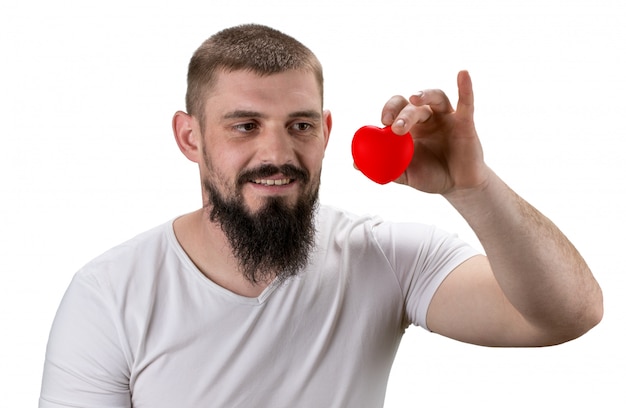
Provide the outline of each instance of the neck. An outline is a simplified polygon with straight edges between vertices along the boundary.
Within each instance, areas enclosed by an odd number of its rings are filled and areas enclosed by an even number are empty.
[[[220,226],[209,220],[204,208],[182,216],[174,221],[174,231],[177,239],[183,249],[195,265],[205,276],[216,284],[238,295],[249,297],[258,297],[271,282],[261,282],[254,284],[247,280],[239,271],[238,263],[232,253],[230,245]]]

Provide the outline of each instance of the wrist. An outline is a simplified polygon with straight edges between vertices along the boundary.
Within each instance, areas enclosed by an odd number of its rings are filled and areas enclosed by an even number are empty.
[[[528,220],[527,216],[532,208],[489,168],[487,176],[481,184],[473,188],[460,189],[444,196],[461,215],[465,219],[481,241],[491,238],[501,239],[514,231],[518,231],[526,225]]]
[[[481,175],[476,177],[476,179],[482,180],[470,187],[455,187],[444,193],[441,195],[456,208],[459,206],[471,205],[473,202],[483,200],[490,192],[498,182],[503,183],[499,178],[489,167],[485,165]]]

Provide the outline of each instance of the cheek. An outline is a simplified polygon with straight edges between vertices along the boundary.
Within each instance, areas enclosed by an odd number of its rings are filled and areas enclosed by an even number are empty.
[[[320,171],[325,152],[324,146],[321,142],[317,142],[314,144],[309,144],[299,149],[299,159],[301,164],[311,172],[311,174],[315,173]]]
[[[220,156],[215,156],[206,151],[203,151],[203,164],[201,168],[201,177],[204,182],[208,182],[212,185],[217,188],[223,193],[231,194],[235,190],[234,186],[236,174],[231,170],[229,166],[232,161],[225,159],[220,160]]]
[[[226,149],[219,145],[211,145],[207,147],[203,147],[203,157],[205,166],[205,170],[210,177],[212,173],[218,173],[223,178],[232,177],[237,174],[237,167],[242,160],[241,154],[235,149]]]
[[[312,177],[319,179],[319,178],[321,174],[324,154],[323,150],[322,152],[314,156],[309,158],[309,162],[307,163],[307,167],[310,172]]]

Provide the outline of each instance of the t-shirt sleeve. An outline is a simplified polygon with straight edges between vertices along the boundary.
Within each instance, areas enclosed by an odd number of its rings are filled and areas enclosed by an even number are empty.
[[[393,223],[381,222],[373,226],[373,233],[396,275],[404,297],[405,307],[405,318],[408,324],[413,324],[427,329],[426,318],[430,303],[436,291],[445,278],[459,265],[479,252],[453,234],[448,233],[435,227],[414,223]]]
[[[121,407],[131,407],[129,387],[129,365],[120,343],[119,328],[108,305],[106,288],[91,275],[78,273],[74,278],[63,298],[52,326],[47,348],[39,406],[41,408],[78,407]]]

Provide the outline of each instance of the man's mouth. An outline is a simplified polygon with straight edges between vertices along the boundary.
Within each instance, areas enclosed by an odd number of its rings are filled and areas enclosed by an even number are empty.
[[[285,178],[281,179],[259,179],[251,180],[253,183],[266,186],[279,186],[286,185],[294,181],[295,179],[288,178]]]
[[[262,186],[284,186],[292,184],[298,181],[307,184],[309,180],[309,173],[304,169],[290,164],[286,164],[281,166],[276,166],[267,164],[269,165],[263,165],[257,168],[242,172],[239,176],[237,182],[239,186],[243,186],[246,183],[253,183]]]

